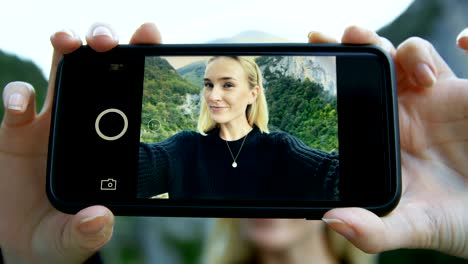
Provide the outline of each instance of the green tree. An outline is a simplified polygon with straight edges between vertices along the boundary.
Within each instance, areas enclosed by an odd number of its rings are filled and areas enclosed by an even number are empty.
[[[181,77],[169,63],[164,59],[157,57],[151,57],[146,59],[145,65],[144,82],[144,88],[142,104],[141,141],[146,142],[158,142],[180,131],[188,129],[194,130],[196,127],[196,119],[194,115],[186,112],[182,107],[185,102],[188,95],[199,94],[200,88]]]
[[[269,106],[270,112],[270,128],[273,130],[282,130],[298,137],[308,145],[315,148],[322,149],[327,151],[338,150],[338,130],[336,104],[336,97],[330,95],[326,92],[321,84],[307,79],[303,81],[268,70],[264,70],[264,76],[267,81],[265,91]],[[272,62],[272,58],[266,59],[263,58],[258,61],[259,65]]]

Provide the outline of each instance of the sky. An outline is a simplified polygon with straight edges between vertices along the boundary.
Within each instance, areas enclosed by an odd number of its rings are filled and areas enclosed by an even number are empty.
[[[162,34],[164,43],[202,43],[221,38],[228,38],[241,32],[249,30],[263,31],[296,42],[305,42],[309,31],[320,31],[338,39],[347,25],[359,25],[373,30],[377,30],[389,23],[408,7],[412,0],[291,0],[284,1],[264,0],[163,0],[134,0],[130,1],[86,0],[73,1],[59,0],[17,0],[13,1],[1,0],[0,33],[0,50],[18,56],[23,59],[30,60],[37,64],[47,79],[52,55],[52,48],[49,38],[54,32],[70,28],[83,39],[91,25],[96,22],[110,23],[119,36],[119,43],[126,44],[137,27],[146,22],[156,23]]]

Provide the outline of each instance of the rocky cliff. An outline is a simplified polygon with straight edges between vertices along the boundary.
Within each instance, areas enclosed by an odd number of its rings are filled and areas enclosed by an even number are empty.
[[[283,76],[288,76],[298,80],[304,81],[306,79],[319,83],[323,86],[324,90],[333,95],[336,95],[336,65],[334,57],[311,57],[297,56],[293,57],[287,56],[280,56],[276,57],[266,57],[271,61],[264,63],[259,66],[263,74],[264,74],[267,68],[270,73],[277,73]],[[264,80],[265,89],[268,89],[268,80]]]

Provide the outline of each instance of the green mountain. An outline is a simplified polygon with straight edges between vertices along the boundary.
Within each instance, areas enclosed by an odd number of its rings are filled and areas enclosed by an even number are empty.
[[[196,85],[199,87],[203,87],[203,78],[206,65],[205,61],[197,61],[195,62],[187,65],[177,70],[177,73],[183,77],[183,78]]]
[[[0,51],[0,90],[3,94],[3,89],[9,82],[16,81],[22,81],[27,82],[32,84],[36,91],[37,103],[37,109],[40,109],[44,101],[46,95],[47,87],[47,81],[40,70],[33,62],[21,59],[19,57]],[[0,108],[0,122],[3,118],[4,112],[4,103]]]
[[[194,99],[199,93],[201,89],[178,75],[173,67],[164,59],[157,57],[150,57],[145,60],[144,85],[142,108],[142,116],[141,141],[148,142],[160,141],[182,130],[189,129],[196,130],[197,114],[186,110],[187,105],[193,104]]]

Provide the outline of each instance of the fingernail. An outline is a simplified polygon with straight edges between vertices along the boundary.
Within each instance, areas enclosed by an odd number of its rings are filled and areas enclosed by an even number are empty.
[[[415,79],[418,84],[424,87],[429,88],[433,87],[437,80],[435,75],[433,71],[431,69],[428,64],[424,63],[419,63],[416,67],[415,75]]]
[[[100,36],[107,36],[111,38],[113,38],[113,35],[110,29],[104,26],[96,26],[92,31],[92,35],[93,37]]]
[[[331,218],[322,218],[322,221],[339,233],[348,238],[355,237],[356,235],[355,231],[346,223],[343,221],[339,219]]]
[[[58,34],[65,34],[74,39],[79,39],[79,37],[73,30],[65,28],[65,29],[60,30],[53,34],[52,37],[53,38]]]
[[[315,31],[310,31],[308,34],[308,39],[310,39],[313,34],[318,33]]]
[[[60,32],[64,33],[68,35],[73,38],[76,38],[77,36],[75,32],[73,30],[69,29],[63,29],[58,32]]]
[[[12,110],[22,111],[24,107],[24,97],[22,94],[18,93],[14,93],[9,96],[7,107]]]
[[[96,234],[100,232],[104,229],[105,225],[105,221],[104,217],[105,215],[100,214],[88,217],[81,220],[78,227],[80,231],[81,232],[85,234],[90,234],[88,235]]]
[[[459,34],[456,39],[457,44],[459,42],[461,38],[468,37],[468,28],[465,29],[459,33]]]

